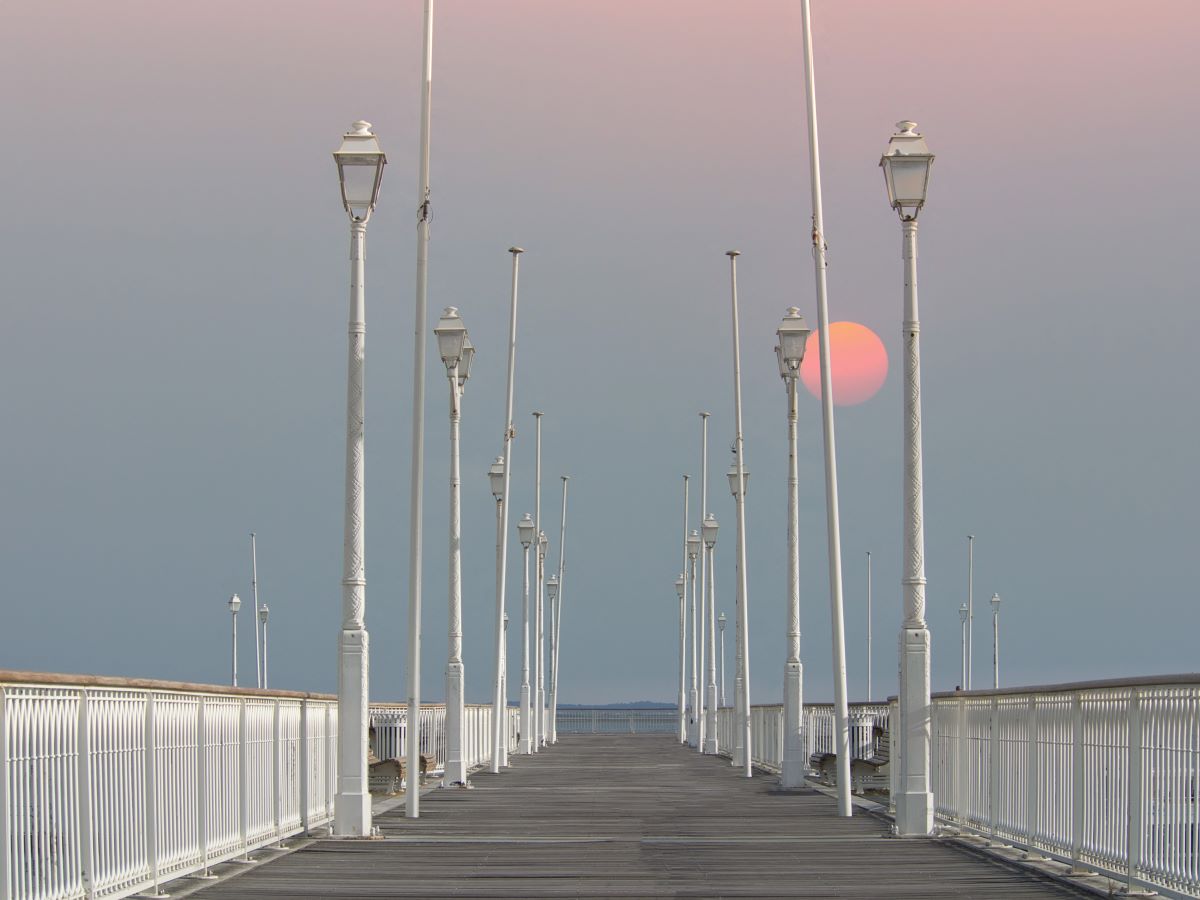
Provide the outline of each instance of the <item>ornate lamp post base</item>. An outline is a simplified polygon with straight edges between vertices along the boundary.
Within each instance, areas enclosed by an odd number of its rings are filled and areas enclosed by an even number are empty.
[[[371,833],[372,823],[365,739],[369,727],[368,688],[369,637],[365,629],[341,631],[339,645],[340,672],[338,722],[339,759],[337,792],[335,796],[335,814],[334,835],[366,838]]]

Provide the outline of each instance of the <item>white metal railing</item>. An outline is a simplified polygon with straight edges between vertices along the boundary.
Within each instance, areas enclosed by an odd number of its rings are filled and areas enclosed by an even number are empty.
[[[372,750],[379,759],[406,759],[407,706],[399,703],[372,703],[369,709]],[[464,734],[464,752],[468,769],[490,764],[493,744],[491,705],[467,704],[465,709]],[[422,705],[419,740],[420,753],[434,758],[437,771],[443,770],[446,760],[446,710],[444,704]],[[519,739],[519,707],[508,706],[505,712],[505,732],[508,752],[516,752]]]
[[[938,820],[1124,880],[1130,887],[1150,886],[1192,896],[1200,895],[1200,674],[1003,690],[934,694],[932,772]]]
[[[557,732],[566,734],[601,733],[676,733],[678,729],[678,711],[676,707],[648,708],[580,707],[560,707],[557,712],[556,723]]]
[[[751,757],[754,764],[766,769],[779,771],[783,757],[783,704],[751,706]],[[876,727],[887,733],[890,715],[888,703],[859,703],[849,705],[851,759],[869,759],[875,751]],[[804,730],[807,759],[817,754],[836,752],[834,709],[832,704],[804,704]],[[723,755],[732,755],[736,738],[736,720],[734,707],[723,707],[718,710],[718,748]]]
[[[11,900],[126,896],[209,866],[328,822],[334,813],[337,701],[328,695],[242,690],[198,685],[0,671],[0,895]]]

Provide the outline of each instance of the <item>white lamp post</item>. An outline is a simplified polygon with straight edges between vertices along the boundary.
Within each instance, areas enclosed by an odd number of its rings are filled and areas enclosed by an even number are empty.
[[[268,646],[267,635],[267,626],[269,614],[269,607],[265,603],[260,606],[258,614],[258,620],[261,626],[261,637],[262,645],[261,649],[262,657],[261,661],[262,667],[262,682],[261,687],[266,690],[269,686],[268,673],[268,659],[267,650]]]
[[[427,271],[431,213],[430,198],[430,150],[432,82],[432,24],[433,0],[425,0],[424,7],[421,85],[420,144],[418,175],[415,316],[414,338],[410,490],[408,608],[408,657],[406,661],[408,681],[406,746],[407,771],[414,774],[420,771],[421,616],[422,606],[423,550],[424,424],[425,382],[427,331]],[[420,790],[409,790],[406,794],[406,818],[419,818]]]
[[[681,572],[675,582],[675,587],[679,604],[679,685],[678,698],[679,724],[679,743],[687,743],[686,718],[686,619],[685,588],[686,576]]]
[[[750,620],[749,613],[750,597],[746,589],[746,514],[745,447],[742,437],[742,333],[738,324],[738,257],[743,255],[735,249],[725,253],[730,260],[730,295],[733,317],[733,450],[736,455],[737,479],[739,486],[737,501],[738,522],[737,539],[738,581],[738,625],[742,632],[742,730],[745,734],[745,751],[742,763],[746,779],[755,774],[750,761],[754,758],[750,742]]]
[[[702,753],[707,745],[707,702],[705,684],[706,661],[708,644],[706,636],[709,620],[707,578],[708,569],[707,560],[707,552],[702,543],[700,554],[700,595],[698,629],[699,645],[699,673],[700,685],[696,718],[697,724],[697,746]],[[707,503],[707,420],[711,414],[702,411],[698,413],[702,424],[701,447],[701,481],[700,528],[702,532],[708,514]]]
[[[961,637],[961,664],[960,689],[966,690],[967,662],[967,639],[968,606],[964,602],[959,609]]]
[[[718,618],[718,622],[720,634],[720,705],[724,707],[726,702],[725,681],[725,644],[724,637],[727,619],[723,611]]]
[[[334,834],[342,836],[368,836],[371,830],[371,806],[367,766],[369,702],[369,636],[365,627],[363,382],[365,329],[365,235],[367,223],[377,201],[386,158],[367,121],[355,122],[335,154],[343,203],[351,224],[351,288],[350,293],[343,571],[342,586],[342,622],[339,645],[338,738],[338,775],[335,809]]]
[[[533,742],[531,729],[532,719],[532,703],[530,683],[530,637],[529,633],[530,617],[530,596],[529,553],[534,535],[534,522],[530,513],[525,513],[518,525],[519,539],[522,545],[524,557],[523,571],[522,630],[522,668],[519,723],[521,752],[525,754],[533,753]]]
[[[515,433],[513,420],[519,257],[524,249],[513,245],[507,250],[512,256],[512,265],[505,422],[501,456],[497,460],[503,467],[499,480],[492,478],[493,494],[497,496],[497,525],[498,531],[497,554],[496,601],[497,628],[496,645],[497,670],[496,675],[496,687],[493,706],[493,748],[492,771],[497,773],[501,765],[507,765],[506,717],[507,701],[506,688],[507,632],[502,623],[507,621],[506,606],[508,528],[508,497],[512,470],[503,461],[511,459],[511,443]]]
[[[462,657],[461,532],[460,489],[460,456],[459,449],[461,402],[474,353],[461,318],[456,308],[447,306],[435,330],[439,352],[446,369],[450,392],[450,494],[449,498],[448,657],[446,672],[446,757],[443,784],[467,786],[466,758],[463,745],[465,720],[465,673]]]
[[[749,720],[748,706],[744,704],[744,685],[745,647],[743,643],[743,627],[740,614],[742,599],[740,573],[735,580],[735,674],[734,707],[735,711],[734,746],[731,763],[735,767],[742,767],[746,765],[748,743],[746,739],[748,731],[743,726],[743,722]],[[727,477],[731,494],[737,503],[740,494],[739,487],[738,468],[735,460],[728,470]],[[741,475],[741,483],[748,493],[749,469],[742,466]],[[735,564],[740,567],[740,560]]]
[[[705,726],[703,752],[714,755],[718,753],[717,718],[716,647],[716,624],[713,614],[715,606],[714,577],[714,551],[718,529],[718,523],[713,513],[709,513],[704,520],[702,527],[702,533],[708,570],[706,580],[708,595],[705,605],[709,619],[707,635],[707,684],[705,713]]]
[[[1001,601],[998,594],[994,593],[990,601],[993,613],[993,688],[997,690],[999,686],[998,663],[998,640],[999,630],[998,619]]]
[[[495,693],[493,700],[493,749],[490,772],[498,773],[502,765],[506,765],[506,752],[502,719],[507,700],[505,695],[506,625],[507,618],[504,608],[504,592],[503,585],[506,567],[505,525],[506,511],[505,500],[508,477],[504,457],[498,456],[488,470],[490,488],[496,503],[497,516],[496,527],[496,610],[499,622],[496,650]]]
[[[688,559],[689,513],[689,475],[683,474],[684,495],[683,514],[683,557],[681,575],[682,585],[677,585],[677,592],[680,596],[680,679],[678,705],[679,725],[679,739],[681,744],[686,744],[688,740],[687,685],[687,640],[686,636],[687,614],[687,574],[689,570]]]
[[[559,592],[560,583],[556,573],[551,572],[546,581],[546,598],[551,613],[548,673],[546,744],[553,744],[556,740],[554,720],[555,700],[555,684],[557,672],[556,637],[556,631],[555,627],[557,620],[556,604]]]
[[[789,447],[787,544],[788,596],[787,639],[784,679],[784,743],[780,782],[783,788],[797,788],[804,784],[807,763],[803,733],[803,669],[800,657],[799,546],[798,431],[798,393],[799,373],[810,331],[797,307],[790,307],[777,330],[776,354],[779,373],[784,382],[788,400],[787,418]]]
[[[692,529],[687,538],[687,552],[689,567],[691,590],[691,656],[688,731],[687,741],[690,747],[699,747],[698,702],[698,653],[696,560],[700,553],[701,542],[698,530]]]
[[[916,265],[917,249],[917,216],[924,205],[933,156],[912,121],[901,121],[881,159],[890,204],[902,221],[902,257],[904,261],[904,319],[902,329],[904,341],[904,569],[903,575],[904,615],[900,636],[899,732],[902,736],[896,823],[898,834],[906,836],[931,834],[933,826],[933,800],[930,772],[931,728],[930,695],[930,637],[925,618],[925,592],[919,332]]]
[[[871,551],[867,551],[867,619],[866,623],[867,641],[866,668],[867,699],[869,702],[873,698],[872,677],[873,645],[872,576],[872,560]]]
[[[500,749],[499,756],[499,765],[506,768],[508,764],[507,715],[508,702],[507,697],[507,634],[509,618],[505,612],[502,617],[502,639],[501,646],[503,654],[501,662],[501,685],[500,689],[503,700],[501,722],[501,726],[498,730],[501,736],[499,742]]]
[[[557,714],[558,684],[561,643],[561,622],[563,603],[563,583],[565,576],[565,526],[567,506],[567,489],[570,476],[562,475],[562,503],[560,525],[559,563],[557,576],[558,584],[557,601],[551,600],[554,607],[554,622],[550,714],[550,738],[552,743],[557,743]]]
[[[541,424],[542,412],[536,411],[532,413],[535,419],[535,494],[534,517],[536,546],[534,552],[534,571],[533,692],[531,709],[535,710],[532,719],[533,752],[540,752],[545,722],[541,711],[543,699],[542,693],[544,658],[542,650],[543,580],[545,550],[543,544],[545,536],[541,528],[541,504],[540,500],[541,470]]]
[[[967,535],[968,545],[968,575],[967,624],[965,678],[963,685],[964,690],[972,690],[973,656],[973,549],[974,535]]]
[[[257,586],[256,555],[256,533],[250,532],[252,563],[252,601],[256,610],[259,608],[259,603]],[[256,685],[261,688],[265,686],[263,682],[263,670],[261,656],[261,642],[259,632],[259,623],[257,615],[255,621],[256,665]]]
[[[232,625],[231,678],[231,683],[233,687],[237,687],[237,622],[236,617],[241,605],[240,597],[235,593],[230,598],[228,602],[228,607],[231,612]]]
[[[547,735],[546,710],[546,670],[547,664],[545,648],[545,611],[546,577],[545,564],[548,553],[548,538],[543,530],[538,534],[537,567],[536,653],[537,655],[536,704],[537,749],[546,744]]]

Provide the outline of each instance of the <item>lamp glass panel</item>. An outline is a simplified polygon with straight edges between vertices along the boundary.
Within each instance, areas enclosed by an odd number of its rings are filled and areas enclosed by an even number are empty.
[[[341,172],[347,204],[354,210],[365,210],[370,207],[374,196],[377,167],[377,161],[363,158],[353,157],[341,160]]]
[[[452,365],[461,358],[466,336],[465,330],[458,321],[446,327],[439,326],[436,332],[440,357],[446,365]]]
[[[927,177],[931,160],[922,158],[914,159],[906,159],[902,157],[891,157],[889,164],[891,168],[894,195],[893,202],[908,207],[922,205],[925,199]]]

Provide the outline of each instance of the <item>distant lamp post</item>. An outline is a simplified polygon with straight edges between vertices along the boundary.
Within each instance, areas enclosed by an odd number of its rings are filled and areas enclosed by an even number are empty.
[[[998,620],[1001,602],[1001,599],[997,593],[993,593],[990,602],[993,613],[993,688],[998,689],[999,685],[998,653],[999,633],[999,627]]]
[[[734,704],[736,724],[734,730],[734,745],[731,763],[734,767],[745,768],[747,745],[743,724],[750,714],[744,707],[744,686],[745,648],[743,641],[743,629],[740,613],[742,600],[741,595],[741,579],[739,574],[735,580],[735,675]],[[739,502],[738,468],[735,460],[731,465],[727,474],[730,491],[736,502]],[[746,492],[748,492],[749,469],[743,466],[742,474]]]
[[[450,391],[450,436],[449,581],[448,599],[449,613],[448,658],[446,672],[446,756],[444,784],[463,786],[467,785],[467,768],[464,748],[465,704],[465,673],[462,658],[461,533],[460,472],[459,440],[460,436],[461,400],[470,371],[473,354],[465,326],[455,307],[447,307],[434,331],[437,338],[439,353],[446,368]]]
[[[789,458],[788,474],[787,567],[788,602],[787,619],[787,650],[784,675],[784,743],[780,782],[783,788],[797,788],[804,784],[808,763],[803,734],[803,669],[800,657],[799,550],[798,427],[798,395],[799,373],[810,331],[797,307],[790,307],[777,330],[777,345],[775,349],[779,373],[786,387]]]
[[[518,525],[519,540],[523,548],[522,643],[522,674],[521,678],[519,723],[520,735],[520,752],[526,754],[533,753],[531,728],[532,718],[530,679],[530,637],[529,633],[530,613],[530,590],[529,553],[534,534],[534,522],[530,513],[525,513]]]
[[[508,727],[507,670],[507,634],[509,618],[506,612],[502,615],[502,644],[503,654],[500,667],[501,672],[500,685],[500,690],[503,701],[502,706],[502,719],[501,726],[498,730],[500,735],[499,765],[505,768],[508,764]]]
[[[960,689],[967,690],[967,642],[968,614],[969,612],[967,604],[964,602],[959,609],[961,637],[961,664]]]
[[[707,673],[704,744],[703,752],[714,755],[718,753],[717,718],[716,632],[716,623],[713,617],[715,605],[714,574],[714,551],[719,526],[714,514],[708,513],[702,525],[702,533],[708,569],[706,581],[708,596],[704,604],[709,618],[706,646],[707,660]]]
[[[903,452],[904,456],[904,539],[903,566],[904,613],[900,636],[899,734],[903,735],[896,819],[897,832],[901,837],[932,834],[934,813],[930,765],[931,743],[930,684],[930,637],[925,618],[925,591],[919,329],[916,262],[917,256],[917,217],[926,200],[930,169],[934,158],[912,121],[901,121],[881,158],[889,202],[902,222],[902,256],[904,263],[904,318],[902,328],[904,344]]]
[[[718,622],[720,637],[720,706],[725,706],[726,699],[725,684],[725,644],[724,637],[727,619],[723,611],[718,618]]]
[[[545,575],[545,564],[548,554],[548,538],[543,530],[538,535],[537,563],[538,595],[536,622],[537,681],[536,690],[537,743],[539,748],[546,745],[547,727],[545,712],[546,700],[545,684],[546,680],[545,627],[545,611],[544,604],[546,580]]]
[[[232,625],[231,680],[232,687],[237,687],[237,614],[241,605],[240,597],[235,593],[230,598],[228,602],[228,606],[231,612]]]
[[[546,596],[551,616],[549,625],[550,635],[550,645],[549,649],[547,710],[548,720],[546,727],[546,744],[556,743],[555,710],[555,684],[557,671],[556,636],[556,624],[557,618],[556,605],[560,583],[556,573],[551,573],[546,580]]]
[[[698,530],[692,529],[687,538],[687,551],[691,589],[691,657],[688,728],[688,745],[696,748],[699,738],[699,728],[697,719],[698,707],[698,642],[696,580],[696,560],[700,553],[701,541]]]
[[[349,347],[342,597],[342,620],[339,644],[337,791],[335,796],[334,835],[364,837],[371,833],[371,801],[367,766],[369,713],[369,637],[365,625],[364,512],[364,442],[363,368],[365,333],[365,236],[367,223],[377,202],[386,158],[368,122],[358,121],[347,131],[335,156],[344,208],[349,217],[351,229],[351,282],[349,316]]]
[[[265,603],[260,606],[258,613],[258,620],[261,626],[262,654],[262,688],[266,690],[269,686],[268,675],[268,661],[267,650],[268,646],[267,635],[267,626],[269,614],[269,606]]]
[[[682,572],[675,581],[675,587],[679,605],[679,681],[678,700],[679,726],[679,743],[686,743],[687,739],[686,724],[686,615],[685,590],[686,576]]]
[[[496,597],[497,611],[501,618],[500,632],[496,653],[495,690],[493,713],[495,719],[493,731],[493,748],[491,771],[497,774],[501,767],[508,764],[502,720],[507,703],[505,693],[505,662],[507,653],[506,630],[507,615],[504,610],[503,591],[502,587],[506,563],[504,538],[505,522],[506,467],[504,457],[498,455],[488,471],[490,487],[496,503]]]

